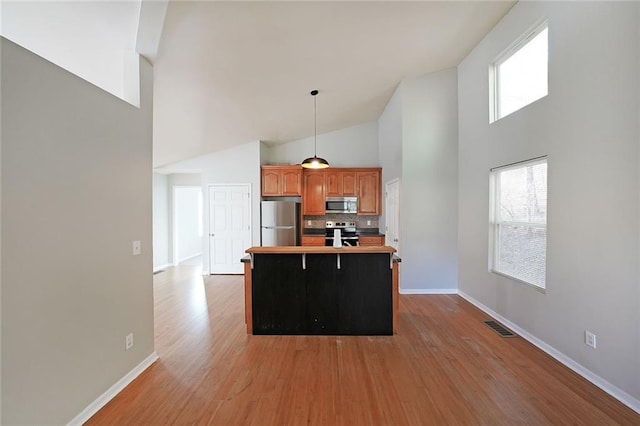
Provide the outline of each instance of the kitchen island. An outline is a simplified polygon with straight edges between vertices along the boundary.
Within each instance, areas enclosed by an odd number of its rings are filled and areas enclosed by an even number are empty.
[[[245,266],[245,319],[248,334],[278,335],[391,335],[397,331],[398,280],[398,267],[400,260],[395,254],[396,250],[389,246],[367,247],[347,247],[337,248],[321,246],[315,247],[288,246],[284,247],[252,247],[246,250],[249,255],[244,258]]]

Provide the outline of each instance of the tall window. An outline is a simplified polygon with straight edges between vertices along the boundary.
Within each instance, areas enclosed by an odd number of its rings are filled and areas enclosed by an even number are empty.
[[[498,120],[549,94],[548,93],[548,22],[544,23],[527,32],[495,60],[490,69],[491,102],[492,106],[491,122]]]
[[[497,168],[491,170],[491,233],[492,245],[490,265],[492,271],[544,289],[546,284],[547,188],[547,158],[537,159]]]

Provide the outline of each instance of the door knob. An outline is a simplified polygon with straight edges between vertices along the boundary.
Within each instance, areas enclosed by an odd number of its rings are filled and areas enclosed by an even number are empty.
[[[215,235],[212,233],[209,235],[212,237]]]

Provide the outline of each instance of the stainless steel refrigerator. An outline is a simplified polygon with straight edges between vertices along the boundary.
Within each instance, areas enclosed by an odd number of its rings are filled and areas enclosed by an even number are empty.
[[[300,229],[299,225],[300,211],[300,203],[292,201],[261,201],[261,246],[293,246],[300,245]]]

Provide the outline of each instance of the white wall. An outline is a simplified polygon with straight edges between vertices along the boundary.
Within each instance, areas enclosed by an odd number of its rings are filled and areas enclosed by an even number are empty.
[[[451,292],[457,290],[457,138],[457,69],[450,69],[402,82],[402,118],[403,124],[402,155],[401,204],[400,212],[402,252],[401,285],[403,291]]]
[[[169,195],[168,176],[161,173],[153,173],[153,270],[157,271],[170,265],[170,253],[169,238],[170,232],[169,211],[170,207],[169,200]]]
[[[383,169],[383,183],[400,177],[400,250],[403,261],[400,270],[400,288],[402,293],[426,293],[455,292],[457,287],[457,79],[455,68],[418,77],[404,80],[396,91],[378,121],[380,165]],[[385,224],[382,217],[381,228]]]
[[[0,102],[0,425],[2,422],[2,403],[3,399],[2,394],[2,353],[2,332],[1,319],[3,318],[2,313],[2,247],[2,243],[1,245],[2,237],[2,187],[1,183],[2,169],[2,136],[1,132],[2,126],[1,127],[2,119],[2,108]],[[0,65],[0,96],[2,93],[2,69]]]
[[[377,122],[370,122],[336,131],[317,135],[317,156],[326,159],[332,167],[378,167],[378,133]],[[314,137],[312,137],[272,146],[267,148],[263,146],[263,158],[267,164],[299,164],[305,159],[314,155]]]
[[[2,424],[66,424],[126,374],[154,353],[152,275],[151,165],[152,143],[152,68],[141,60],[142,104],[139,110],[3,38],[1,49],[2,85],[2,279]],[[124,350],[125,334],[135,334],[135,345],[129,352]],[[142,241],[142,255],[132,256],[132,240]]]
[[[202,177],[200,173],[173,173],[168,175],[168,182],[170,187],[179,186],[202,186]]]
[[[226,150],[216,152],[176,163],[163,167],[164,170],[176,170],[196,172],[201,173],[203,196],[203,251],[203,273],[209,273],[209,246],[208,242],[209,228],[209,208],[208,187],[213,184],[232,184],[249,183],[251,188],[251,201],[252,245],[259,245],[260,237],[260,172],[261,144],[258,140]]]
[[[379,163],[382,168],[383,176],[382,175],[383,184],[391,180],[402,176],[402,146],[403,130],[402,89],[400,85],[387,105],[378,120],[378,151]]]
[[[640,173],[639,171],[637,184],[638,194],[638,221],[640,224]],[[640,8],[637,12],[637,45],[640,46]],[[637,303],[637,306],[640,307],[640,271],[638,271]],[[637,265],[640,265],[640,225],[638,228],[638,245],[639,247],[638,252]],[[639,106],[637,115],[638,135],[640,135],[640,106]],[[638,102],[640,105],[640,83],[636,82]],[[637,357],[636,371],[640,372],[640,356]],[[636,316],[638,330],[640,330],[640,314]],[[637,67],[640,71],[640,53],[637,56]],[[638,149],[638,164],[640,164],[640,149]],[[640,355],[640,347],[638,351]]]
[[[459,66],[459,286],[462,291],[635,398],[640,398],[640,314],[638,262],[639,256],[639,127],[639,4],[632,2],[519,2]],[[548,154],[548,203],[547,290],[544,294],[524,285],[488,272],[489,168]],[[539,19],[549,17],[549,96],[493,124],[488,123],[488,66],[497,55]],[[594,350],[584,344],[584,330],[597,334],[598,348]]]
[[[138,55],[135,50],[141,6],[140,0],[112,2],[104,1],[78,2],[74,1],[3,1],[0,27],[3,36],[116,96],[139,107],[139,82]]]
[[[382,190],[384,195],[385,188],[385,184],[394,179],[402,177],[402,139],[403,135],[402,122],[402,91],[400,85],[386,106],[378,121],[378,152],[379,164],[382,169]],[[386,233],[386,217],[384,196],[383,197],[383,211],[379,221],[379,227],[382,233]],[[399,252],[402,253],[402,241],[399,241]],[[401,229],[403,224],[399,224]],[[402,180],[400,184],[402,187]]]

